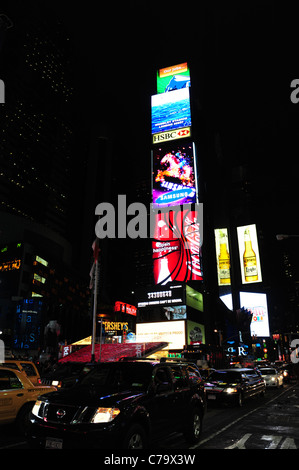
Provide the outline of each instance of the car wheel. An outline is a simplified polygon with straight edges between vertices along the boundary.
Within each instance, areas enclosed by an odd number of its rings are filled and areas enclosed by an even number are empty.
[[[201,411],[198,409],[194,409],[192,413],[191,420],[191,421],[187,429],[184,434],[185,440],[189,443],[196,443],[199,441],[202,430],[203,415]]]
[[[124,438],[122,448],[125,449],[143,449],[147,447],[147,436],[146,432],[142,426],[136,423],[130,427]]]

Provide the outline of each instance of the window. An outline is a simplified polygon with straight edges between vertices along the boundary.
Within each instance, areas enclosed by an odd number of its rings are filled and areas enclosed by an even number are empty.
[[[0,390],[11,390],[23,388],[22,384],[18,378],[14,373],[13,371],[7,370],[0,370]]]
[[[200,374],[198,370],[194,367],[190,365],[187,366],[187,370],[189,377],[189,378],[192,383],[192,384],[196,384],[202,381],[201,375]]]
[[[182,389],[186,387],[188,387],[188,376],[187,372],[185,368],[177,367],[171,367],[173,375],[175,388],[178,389]]]
[[[25,372],[27,376],[36,376],[36,372],[33,365],[29,363],[21,363],[21,365]]]

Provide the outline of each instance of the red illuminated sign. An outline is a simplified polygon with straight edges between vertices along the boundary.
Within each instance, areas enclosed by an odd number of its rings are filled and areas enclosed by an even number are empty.
[[[137,312],[137,308],[134,306],[118,301],[115,302],[114,311],[116,312],[120,312],[136,316]]]
[[[172,281],[186,282],[189,280],[203,280],[201,261],[201,245],[199,223],[199,215],[197,210],[174,210],[168,212],[155,214],[156,220],[154,238],[152,245],[154,280],[156,284],[166,284]]]

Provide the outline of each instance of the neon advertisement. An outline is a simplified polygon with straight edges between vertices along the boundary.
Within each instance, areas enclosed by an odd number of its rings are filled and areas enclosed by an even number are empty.
[[[179,204],[192,203],[197,202],[197,182],[195,164],[195,152],[193,142],[182,144],[170,143],[163,147],[156,147],[152,152],[152,173],[153,177],[152,182],[153,207],[156,208],[174,206]]]

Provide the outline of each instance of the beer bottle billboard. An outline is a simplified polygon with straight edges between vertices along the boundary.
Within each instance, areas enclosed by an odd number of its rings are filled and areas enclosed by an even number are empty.
[[[230,264],[230,258],[228,242],[228,237],[227,228],[221,229],[214,229],[215,237],[216,253],[217,263],[218,286],[225,285],[231,285]]]
[[[245,284],[257,282],[262,282],[262,277],[260,264],[260,260],[257,236],[256,227],[255,223],[250,225],[246,226],[237,227],[239,249],[240,263],[242,279],[242,283]]]

